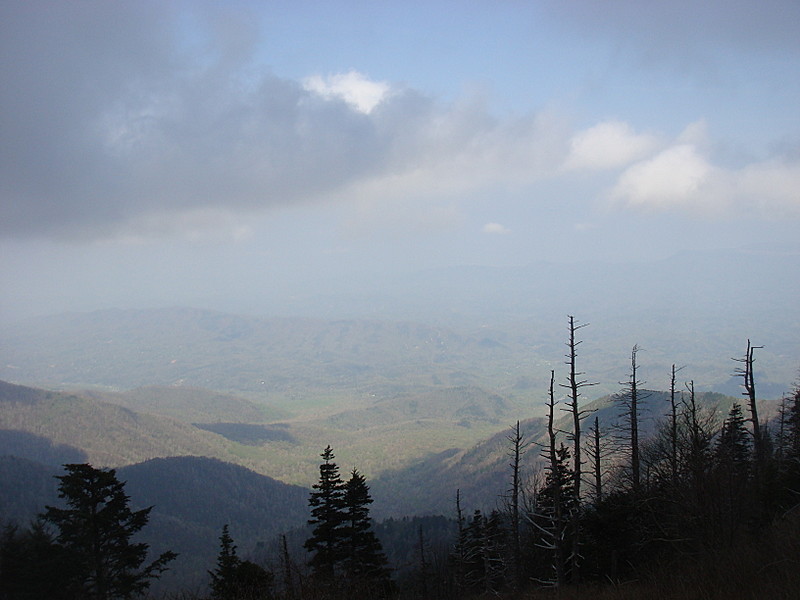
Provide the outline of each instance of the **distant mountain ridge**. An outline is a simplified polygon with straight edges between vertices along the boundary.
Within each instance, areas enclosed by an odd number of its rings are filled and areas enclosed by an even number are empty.
[[[566,294],[560,307],[540,311],[526,304],[513,314],[503,308],[518,292],[503,301],[501,288],[490,293],[497,294],[496,312],[486,318],[445,326],[406,321],[352,319],[254,318],[188,308],[117,310],[67,314],[29,320],[0,328],[0,379],[43,387],[66,389],[94,387],[103,391],[145,390],[149,387],[202,388],[254,402],[269,420],[307,409],[317,410],[326,403],[358,395],[391,393],[412,387],[446,388],[472,385],[524,400],[528,390],[545,390],[551,365],[562,360],[567,310],[592,327],[583,332],[582,365],[598,384],[598,394],[611,393],[625,376],[630,348],[638,343],[645,372],[659,378],[652,384],[664,388],[671,364],[686,365],[695,372],[698,389],[731,392],[731,358],[741,355],[748,337],[760,346],[756,367],[762,396],[777,398],[787,391],[796,378],[800,353],[800,314],[788,283],[781,289],[762,291],[763,298],[750,304],[740,294],[728,300],[720,292],[699,299],[705,292],[668,286],[646,293],[637,285],[627,291],[640,309],[624,312],[624,303],[613,310],[600,299],[606,288],[599,282],[571,302],[555,274],[554,285],[535,290],[528,285],[530,299]],[[470,289],[451,289],[452,303],[466,301]],[[570,306],[588,301],[596,303],[582,312],[571,311]],[[208,422],[210,418],[193,418],[192,422]]]
[[[402,378],[411,382],[437,376],[444,386],[479,382],[479,375],[470,374],[479,359],[492,355],[478,340],[444,328],[415,323],[360,320],[327,321],[303,318],[279,318],[261,319],[186,308],[142,310],[112,310],[52,316],[6,327],[0,340],[0,379],[52,385],[95,386],[117,389],[132,389],[144,386],[191,386],[243,394],[251,398],[267,399],[272,394],[291,394],[301,390],[348,389],[355,383],[374,385],[384,380]]]

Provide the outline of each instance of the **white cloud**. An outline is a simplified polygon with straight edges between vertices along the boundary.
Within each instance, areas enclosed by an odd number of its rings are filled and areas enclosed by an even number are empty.
[[[390,89],[389,83],[372,81],[362,74],[354,70],[343,73],[326,76],[314,75],[303,80],[304,88],[327,99],[335,98],[343,100],[361,113],[368,114],[388,96]]]
[[[565,169],[610,169],[624,166],[649,154],[657,147],[658,141],[655,136],[648,134],[638,134],[626,123],[619,121],[605,121],[575,134],[570,141],[570,153],[565,162]]]
[[[492,222],[485,224],[482,229],[483,233],[495,235],[505,235],[510,233],[510,229],[498,223]]]
[[[680,144],[668,148],[652,158],[633,165],[622,174],[611,193],[613,198],[625,201],[628,205],[641,206],[666,207],[692,203],[698,199],[698,194],[703,186],[707,184],[713,167],[698,153],[694,146],[687,144]]]
[[[566,152],[567,129],[558,117],[548,113],[533,114],[507,121],[494,121],[484,106],[467,103],[452,107],[442,107],[431,104],[423,108],[415,105],[416,100],[397,97],[387,108],[378,127],[391,135],[390,162],[387,169],[354,181],[338,195],[368,203],[407,202],[409,197],[450,198],[491,186],[513,188],[551,177],[557,172]],[[394,121],[399,114],[404,120]]]
[[[800,215],[800,161],[775,159],[752,163],[737,169],[717,167],[695,145],[679,143],[668,148],[654,157],[636,164],[623,172],[610,194],[611,198],[633,208],[666,209],[677,209],[713,215],[724,213],[763,218]]]

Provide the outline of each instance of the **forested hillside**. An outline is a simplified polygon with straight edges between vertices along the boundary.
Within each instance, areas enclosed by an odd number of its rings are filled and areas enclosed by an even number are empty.
[[[18,454],[25,451],[24,456],[52,464],[87,460],[98,466],[119,466],[157,457],[182,455],[215,456],[234,461],[238,460],[224,439],[175,420],[131,411],[125,408],[75,395],[37,390],[0,381],[0,447]]]
[[[320,438],[342,447],[341,459],[358,464],[369,474],[406,467],[428,453],[469,446],[496,431],[513,416],[515,407],[501,397],[477,388],[431,389],[372,398],[362,410],[347,409],[322,418],[269,422],[251,401],[192,388],[164,388],[162,405],[157,387],[123,394],[92,391],[60,393],[0,382],[0,448],[24,457],[51,464],[88,460],[99,466],[118,466],[151,458],[190,455],[214,457],[239,464],[288,483],[311,484],[315,474]],[[226,421],[190,422],[193,417],[230,418]],[[163,416],[174,412],[181,420]],[[117,405],[119,401],[138,410]]]
[[[194,387],[182,386],[147,386],[121,392],[90,390],[81,390],[81,395],[101,401],[126,407],[134,411],[163,416],[186,423],[241,422],[262,422],[285,418],[286,413],[263,404],[232,395]]]

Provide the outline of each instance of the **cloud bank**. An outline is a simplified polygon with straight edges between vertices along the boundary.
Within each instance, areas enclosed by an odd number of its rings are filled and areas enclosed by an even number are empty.
[[[247,237],[246,215],[295,203],[353,202],[373,211],[415,202],[439,213],[461,195],[487,188],[522,187],[543,179],[569,177],[584,171],[610,171],[619,177],[606,196],[624,208],[707,210],[743,208],[751,212],[799,213],[799,159],[776,157],[734,168],[719,167],[703,145],[637,130],[620,119],[610,119],[576,131],[555,113],[544,111],[497,119],[482,102],[467,98],[446,106],[413,89],[373,80],[355,70],[307,77],[303,82],[278,77],[253,61],[253,30],[244,17],[231,16],[190,35],[175,3],[5,3],[0,7],[0,93],[0,236],[21,238],[47,236],[87,239],[170,235],[226,228],[235,237]],[[199,7],[196,19],[211,18]]]

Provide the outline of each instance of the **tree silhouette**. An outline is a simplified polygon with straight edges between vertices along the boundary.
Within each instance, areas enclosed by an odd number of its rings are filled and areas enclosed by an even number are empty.
[[[373,532],[371,520],[369,516],[369,506],[373,501],[369,493],[369,488],[364,477],[354,468],[349,479],[346,483],[343,498],[344,522],[342,529],[344,549],[343,556],[344,577],[349,586],[385,587],[389,582],[389,571],[387,567],[387,560],[380,542]]]
[[[641,484],[641,462],[639,432],[640,414],[640,401],[644,399],[640,388],[645,382],[638,380],[638,370],[637,355],[639,351],[638,345],[634,345],[631,350],[630,371],[628,381],[622,383],[624,390],[617,397],[617,401],[621,408],[621,435],[624,444],[623,449],[628,455],[627,473],[633,491],[639,491]]]
[[[50,600],[72,600],[77,592],[73,584],[72,571],[66,551],[55,543],[54,537],[40,518],[33,522],[28,530],[20,530],[16,525],[8,525],[3,529],[0,541],[0,598],[11,600],[31,600],[43,598]]]
[[[754,364],[755,360],[754,355],[755,350],[763,348],[763,346],[753,346],[748,338],[746,351],[744,357],[732,359],[743,364],[743,367],[736,369],[734,374],[742,377],[744,390],[742,394],[747,398],[752,428],[754,447],[756,453],[757,463],[763,458],[764,446],[761,433],[761,428],[757,408],[755,383],[754,374]]]
[[[332,584],[335,580],[336,568],[343,559],[343,543],[345,518],[344,505],[345,485],[340,476],[338,467],[333,460],[335,456],[329,444],[321,455],[324,462],[319,467],[319,481],[312,486],[315,491],[310,494],[311,517],[307,523],[314,526],[311,537],[306,540],[304,547],[314,554],[309,562],[314,575],[319,581]]]
[[[217,568],[209,573],[211,577],[211,597],[215,600],[267,600],[272,597],[273,575],[253,562],[239,559],[236,549],[227,524],[223,528],[220,538],[220,550],[217,561]]]
[[[129,498],[124,491],[124,484],[118,481],[114,470],[98,470],[87,464],[66,464],[67,475],[60,476],[59,497],[66,501],[67,509],[47,506],[43,518],[57,527],[56,543],[66,551],[71,568],[72,580],[78,596],[95,600],[128,598],[141,594],[148,588],[153,578],[157,578],[177,555],[172,552],[165,552],[143,569],[149,545],[143,542],[133,543],[130,539],[147,524],[152,507],[133,512],[129,506]]]

